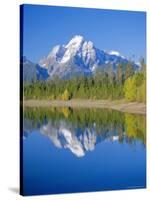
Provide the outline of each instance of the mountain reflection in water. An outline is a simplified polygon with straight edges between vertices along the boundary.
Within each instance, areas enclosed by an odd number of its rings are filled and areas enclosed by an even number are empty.
[[[55,147],[60,148],[69,149],[75,156],[80,157],[85,156],[87,151],[94,151],[96,145],[102,142],[107,141],[117,142],[119,143],[131,145],[135,145],[138,140],[145,149],[146,137],[146,119],[144,115],[138,115],[123,113],[116,111],[104,109],[75,109],[64,107],[62,108],[25,108],[24,113],[24,138],[26,138],[35,130],[40,132],[41,134],[46,135],[55,146]]]

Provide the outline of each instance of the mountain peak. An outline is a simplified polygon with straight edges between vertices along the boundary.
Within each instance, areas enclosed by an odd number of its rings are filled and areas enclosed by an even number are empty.
[[[83,44],[84,38],[84,37],[80,35],[75,35],[69,42],[66,46],[66,48],[70,47],[71,46],[75,46],[73,47],[79,46],[82,42]]]
[[[127,64],[128,63],[128,59],[123,56],[118,52],[113,50],[111,51],[107,51],[96,48],[92,41],[87,40],[87,42],[82,35],[76,35],[71,38],[71,39],[67,44],[59,45],[55,46],[47,56],[38,63],[42,66],[42,67],[47,68],[49,76],[51,78],[55,75],[61,78],[70,77],[74,75],[80,75],[78,74],[89,75],[95,73],[97,69],[102,69],[107,70],[107,66],[111,65],[113,69],[114,72],[116,72],[119,63]],[[138,65],[134,64],[133,68],[138,69]]]
[[[70,41],[71,42],[80,42],[84,40],[84,37],[81,35],[74,35]]]
[[[60,48],[60,45],[56,45],[56,47],[55,45],[50,53],[50,55],[52,55],[56,56],[56,55],[58,52]]]
[[[77,54],[77,53],[81,48],[84,42],[84,40],[83,36],[79,35],[75,35],[69,42],[68,44],[64,46],[65,50],[64,54],[62,58],[61,62],[64,63],[68,62],[71,58]]]

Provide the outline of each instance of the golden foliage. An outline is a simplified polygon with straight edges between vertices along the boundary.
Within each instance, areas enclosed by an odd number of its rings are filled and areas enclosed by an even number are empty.
[[[64,92],[61,96],[61,99],[66,101],[70,99],[70,97],[69,93],[67,89],[66,88]]]
[[[69,108],[67,107],[63,107],[62,106],[61,111],[66,119],[67,117],[68,119],[68,117],[70,113]]]

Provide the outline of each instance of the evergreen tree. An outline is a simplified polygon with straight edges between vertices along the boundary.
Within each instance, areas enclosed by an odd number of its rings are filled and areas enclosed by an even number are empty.
[[[144,58],[142,58],[140,62],[141,66],[141,70],[144,72],[146,72],[146,64]]]
[[[120,84],[124,83],[123,82],[123,67],[121,63],[118,64],[117,73],[117,82]]]
[[[133,76],[134,72],[133,66],[132,62],[128,62],[126,66],[125,75],[125,80],[129,78],[131,76]]]

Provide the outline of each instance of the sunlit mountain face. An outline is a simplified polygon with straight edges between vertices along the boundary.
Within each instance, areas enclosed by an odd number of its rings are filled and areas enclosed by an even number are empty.
[[[145,144],[145,116],[140,115],[126,114],[116,111],[112,111],[104,109],[100,110],[93,110],[87,109],[75,110],[68,108],[63,108],[57,109],[53,108],[41,109],[30,109],[26,108],[24,112],[24,138],[27,139],[33,131],[37,131],[38,133],[43,135],[47,137],[52,143],[56,148],[69,150],[71,153],[77,157],[81,157],[85,156],[87,152],[91,152],[95,150],[97,145],[107,141],[115,143],[116,142],[122,144],[134,145],[138,140],[144,148]],[[138,126],[134,126],[135,123]]]
[[[29,80],[27,81],[36,80],[44,80],[53,79],[54,77],[65,78],[70,78],[76,76],[87,76],[95,74],[99,70],[107,72],[111,67],[115,74],[120,63],[124,65],[124,70],[126,69],[126,65],[130,62],[126,57],[122,55],[118,52],[113,50],[109,51],[99,49],[94,45],[92,41],[85,40],[83,36],[79,35],[74,35],[67,44],[60,45],[56,45],[48,54],[48,55],[40,59],[39,63],[37,64],[30,61],[27,58],[23,60],[23,67],[24,81]],[[132,65],[135,71],[139,70],[140,66],[133,62],[132,61]]]

